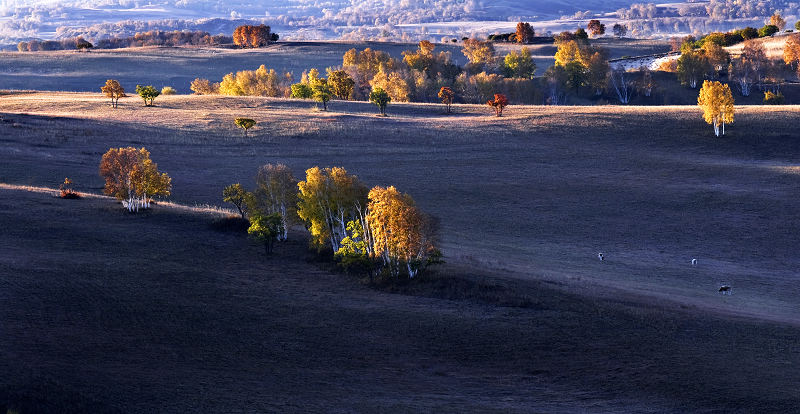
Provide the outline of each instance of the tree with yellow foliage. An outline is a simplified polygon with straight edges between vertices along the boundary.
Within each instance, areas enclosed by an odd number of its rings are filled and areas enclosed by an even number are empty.
[[[112,108],[117,108],[118,100],[122,97],[126,97],[124,89],[117,80],[108,79],[103,87],[101,87],[101,91],[105,94],[105,96],[111,99]]]
[[[379,71],[370,82],[369,82],[373,90],[380,89],[386,91],[393,102],[407,102],[409,98],[410,89],[404,77],[394,71],[390,71],[386,65],[381,65]]]
[[[792,66],[797,72],[799,78],[800,76],[800,35],[792,35],[785,44],[783,54],[785,64]]]
[[[400,193],[393,185],[387,188],[376,186],[369,191],[368,197],[369,201],[367,219],[372,239],[374,257],[380,258],[391,275],[395,277],[399,276],[401,269],[405,268],[411,278],[417,275],[437,252],[434,246],[434,233],[431,220],[417,208],[410,195]]]
[[[121,200],[127,200],[124,204],[128,210],[132,212],[142,208],[149,208],[151,196],[169,196],[171,188],[171,178],[165,173],[160,173],[157,168],[157,164],[151,161],[149,152],[144,148],[137,149],[132,147],[126,148],[110,148],[102,157],[100,167],[100,174],[105,180],[104,194],[112,195]]]
[[[463,41],[462,52],[469,61],[467,68],[467,72],[474,74],[486,70],[491,70],[496,62],[495,50],[491,42],[474,39],[467,39]]]
[[[325,168],[314,167],[306,170],[306,180],[298,183],[299,193],[299,198],[297,214],[305,223],[311,234],[311,243],[319,249],[330,246],[335,254],[341,247],[342,240],[348,236],[347,226],[350,221],[359,221],[366,229],[367,187],[354,175],[348,174],[344,168],[339,167]]]
[[[729,124],[734,122],[734,100],[729,86],[716,81],[711,81],[705,80],[698,96],[698,104],[702,109],[704,114],[704,118],[707,123],[713,125],[714,131],[717,138],[720,134],[720,124],[722,127],[722,135],[724,135],[724,124]]]
[[[770,25],[776,26],[779,30],[783,30],[786,26],[786,22],[784,18],[777,12],[776,12],[770,17],[769,24]]]

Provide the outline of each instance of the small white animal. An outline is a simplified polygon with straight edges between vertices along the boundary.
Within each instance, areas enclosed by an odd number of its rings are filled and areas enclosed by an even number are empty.
[[[692,258],[691,263],[692,266],[696,266],[697,264],[697,260],[696,258]]]
[[[600,261],[604,261],[604,257],[603,252],[602,254],[601,252],[597,254],[597,258],[598,257]]]

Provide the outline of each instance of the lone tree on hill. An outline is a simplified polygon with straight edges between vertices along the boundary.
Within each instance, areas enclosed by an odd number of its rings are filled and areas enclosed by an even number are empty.
[[[244,130],[244,137],[247,137],[247,133],[249,129],[256,125],[256,121],[252,119],[246,118],[236,118],[234,122],[235,122],[235,125]]]
[[[713,125],[714,131],[717,138],[720,134],[720,123],[722,126],[722,135],[724,135],[724,127],[725,123],[729,124],[734,122],[734,100],[729,86],[716,81],[711,81],[705,80],[698,96],[698,104],[702,109],[704,113],[704,118],[707,123]]]
[[[151,85],[146,86],[136,85],[136,91],[143,100],[146,106],[153,106],[154,99],[160,95],[160,91]]]
[[[507,106],[509,102],[505,95],[501,94],[495,94],[493,99],[487,101],[487,105],[493,107],[494,110],[497,117],[502,116],[503,109]]]
[[[535,36],[535,32],[530,24],[526,22],[519,22],[516,27],[515,38],[518,43],[527,44],[532,42]]]
[[[380,110],[381,116],[386,116],[386,107],[389,102],[391,102],[391,99],[388,93],[383,89],[379,87],[375,87],[372,91],[369,96],[370,102],[378,106]]]
[[[78,37],[76,40],[76,49],[80,51],[89,51],[92,47],[93,49],[94,45],[82,37]]]
[[[770,17],[769,24],[770,25],[776,26],[779,30],[783,30],[786,26],[786,22],[784,18],[777,12],[776,12]]]
[[[588,24],[587,27],[593,36],[599,36],[605,34],[605,25],[600,22],[600,21],[596,19],[591,19]]]
[[[144,148],[137,149],[132,147],[126,148],[110,148],[102,157],[99,169],[100,176],[105,179],[104,193],[113,196],[123,201],[123,205],[131,212],[137,211],[141,208],[149,208],[151,196],[169,196],[171,189],[171,178],[165,173],[160,173],[157,168],[157,164],[152,162],[149,152]]]
[[[615,23],[612,28],[615,37],[620,38],[624,37],[627,33],[627,26],[624,25],[619,23]]]
[[[447,87],[442,87],[439,92],[438,96],[446,106],[447,113],[451,113],[451,106],[455,98],[455,94],[451,88]]]
[[[272,36],[270,27],[263,24],[258,26],[252,25],[244,25],[236,27],[233,33],[233,40],[235,45],[245,48],[257,48],[267,45],[272,41],[277,41],[278,36]]]
[[[126,97],[125,92],[123,88],[117,80],[108,79],[103,87],[101,87],[101,91],[105,94],[105,96],[111,98],[111,103],[113,108],[117,108],[118,100],[122,97]]]
[[[250,193],[247,192],[239,182],[228,186],[223,189],[223,201],[233,204],[237,208],[242,219],[246,219],[246,207]]]

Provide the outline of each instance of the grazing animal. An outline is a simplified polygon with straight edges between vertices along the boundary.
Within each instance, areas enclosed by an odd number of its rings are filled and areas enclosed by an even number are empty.
[[[724,295],[726,294],[731,295],[732,293],[732,289],[730,285],[721,285],[718,292]]]
[[[692,257],[691,264],[692,266],[696,266],[697,264],[697,259],[693,258]]]
[[[597,256],[598,257],[600,261],[604,261],[604,257],[603,253],[598,253]]]

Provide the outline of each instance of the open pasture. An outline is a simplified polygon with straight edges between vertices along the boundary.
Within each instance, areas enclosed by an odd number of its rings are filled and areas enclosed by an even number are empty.
[[[589,411],[622,412],[789,410],[797,406],[798,260],[796,253],[800,146],[794,133],[800,114],[798,107],[740,107],[725,137],[717,139],[694,107],[508,107],[502,119],[491,116],[488,107],[460,105],[448,116],[439,105],[391,104],[385,119],[368,103],[332,101],[327,112],[310,110],[314,103],[282,99],[184,96],[159,97],[154,108],[145,108],[137,98],[123,99],[114,111],[99,94],[61,93],[0,94],[0,183],[55,187],[65,177],[73,178],[79,191],[101,192],[98,162],[109,146],[146,146],[161,169],[172,175],[176,203],[221,205],[221,188],[236,181],[250,187],[258,165],[282,161],[299,175],[311,166],[342,166],[370,185],[394,185],[413,196],[424,210],[440,218],[445,270],[478,280],[495,280],[532,299],[521,308],[380,293],[306,263],[302,240],[281,247],[271,260],[243,236],[209,230],[207,216],[162,208],[142,215],[128,215],[108,199],[60,200],[41,194],[0,188],[2,238],[0,319],[5,322],[0,370],[13,373],[0,384],[25,396],[54,395],[46,404],[101,407],[125,411],[303,411],[307,410],[378,411]],[[241,115],[259,121],[246,139],[232,124]],[[719,283],[731,283],[734,295],[718,295]]]

